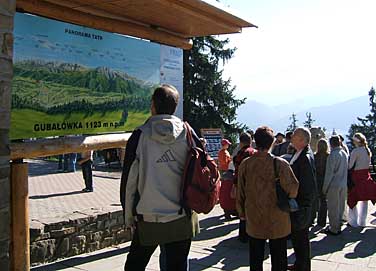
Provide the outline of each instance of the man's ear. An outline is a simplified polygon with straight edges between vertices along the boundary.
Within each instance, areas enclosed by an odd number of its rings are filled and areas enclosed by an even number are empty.
[[[154,115],[152,116],[156,115],[155,104],[154,106],[154,102],[152,99],[151,104],[151,108],[150,106],[151,114],[152,115]]]

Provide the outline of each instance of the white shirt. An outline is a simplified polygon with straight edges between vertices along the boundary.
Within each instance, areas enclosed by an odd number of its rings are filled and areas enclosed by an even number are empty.
[[[359,170],[368,169],[371,162],[371,158],[367,151],[365,147],[358,147],[352,150],[350,157],[349,168],[350,169],[351,169],[355,166],[354,170]]]
[[[293,164],[299,157],[303,150],[299,150],[301,151],[296,152],[292,158],[290,162],[290,165],[294,165]]]

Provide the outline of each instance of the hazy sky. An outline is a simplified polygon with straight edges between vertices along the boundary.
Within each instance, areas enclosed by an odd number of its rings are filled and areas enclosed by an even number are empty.
[[[236,95],[261,102],[276,105],[300,100],[309,106],[334,103],[367,94],[371,86],[376,84],[376,0],[228,0],[220,1],[242,17],[259,26],[259,28],[245,29],[242,34],[230,35],[232,45],[238,48],[234,57],[225,67],[225,76],[230,76],[237,87]]]

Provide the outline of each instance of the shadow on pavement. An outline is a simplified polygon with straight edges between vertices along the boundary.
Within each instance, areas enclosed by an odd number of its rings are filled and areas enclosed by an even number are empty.
[[[32,268],[30,269],[33,271],[44,271],[63,270],[71,267],[75,267],[84,264],[116,256],[127,253],[129,251],[129,247],[124,247],[126,248],[113,249],[115,250],[108,251],[101,253],[97,253],[92,255],[82,256],[78,256],[64,260],[49,264]],[[125,257],[124,260],[125,262]]]
[[[63,196],[74,195],[84,193],[86,193],[80,190],[78,191],[67,192],[61,193],[52,194],[42,195],[38,195],[30,196],[29,199],[44,199],[52,197],[59,197]]]
[[[93,174],[92,176],[94,177],[108,179],[119,180],[119,177],[106,176],[104,175]]]
[[[200,229],[201,227],[200,233],[196,238],[195,236],[194,241],[200,241],[213,239],[218,238],[225,236],[238,228],[238,224],[228,224],[222,215],[219,216],[211,217],[201,220],[200,221]]]
[[[374,241],[374,237],[376,233],[376,229],[374,228],[368,229],[363,232],[364,228],[356,228],[348,227],[343,230],[341,235],[337,236],[326,236],[322,239],[318,241],[311,242],[312,252],[312,257],[320,256],[342,251],[347,247],[357,242],[359,242],[356,246],[353,252],[346,253],[344,258],[353,259],[360,258],[364,258],[368,257],[372,255],[376,252],[376,245]]]
[[[211,254],[208,254],[204,257],[199,259],[195,258],[190,259],[190,264],[195,266],[195,270],[205,270],[209,267],[217,266],[220,265],[220,270],[237,270],[238,268],[245,267],[249,266],[248,244],[243,244],[238,241],[236,237],[231,237],[233,238],[226,239],[222,241],[215,246],[213,246],[213,250]]]

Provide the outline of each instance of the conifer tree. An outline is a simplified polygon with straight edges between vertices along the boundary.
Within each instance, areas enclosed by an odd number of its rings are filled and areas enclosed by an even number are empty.
[[[289,119],[290,119],[291,122],[289,126],[287,127],[286,132],[293,131],[298,127],[297,122],[298,122],[297,117],[295,113],[292,113],[292,114]]]
[[[354,134],[358,132],[363,133],[366,137],[370,148],[373,154],[376,154],[376,98],[376,94],[375,90],[372,86],[368,94],[369,95],[369,99],[370,113],[368,114],[364,117],[359,117],[357,118],[358,122],[351,125],[349,131],[348,138],[351,143],[352,139],[352,138]]]
[[[237,99],[234,94],[235,87],[231,85],[231,79],[224,80],[222,67],[234,54],[236,48],[229,48],[229,39],[219,39],[213,36],[206,37],[193,38],[193,46],[191,50],[184,51],[184,120],[188,121],[198,133],[201,128],[221,128],[225,136],[231,138],[233,142],[241,131],[247,127],[236,122],[236,111],[240,105],[244,104],[245,99]]]
[[[312,126],[315,121],[312,117],[312,113],[311,112],[307,112],[306,115],[307,119],[303,124],[303,126],[309,129],[313,127]]]

